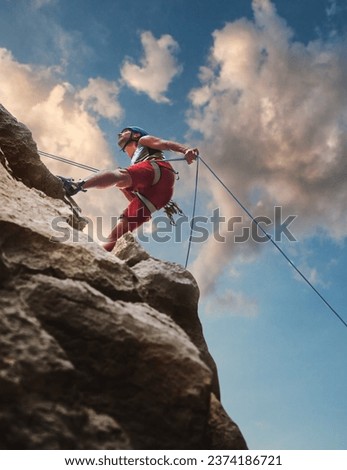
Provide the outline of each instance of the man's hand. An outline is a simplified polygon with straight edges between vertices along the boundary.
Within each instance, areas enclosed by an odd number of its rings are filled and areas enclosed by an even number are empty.
[[[191,149],[187,149],[184,154],[186,160],[189,165],[192,163],[196,160],[199,154],[199,150],[196,148],[189,148]]]

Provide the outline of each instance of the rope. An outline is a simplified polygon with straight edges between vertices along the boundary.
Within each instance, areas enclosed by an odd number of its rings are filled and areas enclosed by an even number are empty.
[[[346,322],[323,296],[291,260],[286,254],[272,238],[262,227],[259,223],[253,216],[250,212],[240,201],[224,183],[206,162],[205,162],[200,155],[200,159],[205,166],[224,188],[228,193],[246,213],[261,231],[269,240],[276,248],[295,270],[301,277],[313,290],[320,298],[337,318],[338,318],[345,327],[347,327],[347,323]]]
[[[63,157],[39,150],[38,149],[38,153],[43,156],[46,157],[65,163],[94,172],[96,172],[101,171],[96,168],[83,164],[79,163]],[[186,157],[176,157],[178,158],[173,158],[169,159],[165,158],[164,162],[169,162],[184,161]]]
[[[185,157],[180,157],[178,158],[173,158],[169,159],[165,158],[164,161],[167,162],[185,161],[186,160]]]
[[[71,160],[63,157],[52,154],[39,150],[38,149],[38,153],[43,156],[49,158],[65,163],[69,164],[76,167],[91,171],[96,173],[100,171],[96,168],[80,163]]]
[[[196,160],[196,166],[195,183],[194,196],[192,213],[191,220],[191,226],[187,252],[185,264],[185,269],[187,269],[189,258],[191,247],[193,231],[194,231],[194,223],[196,207],[198,188],[199,168],[199,163],[200,157],[198,156]]]

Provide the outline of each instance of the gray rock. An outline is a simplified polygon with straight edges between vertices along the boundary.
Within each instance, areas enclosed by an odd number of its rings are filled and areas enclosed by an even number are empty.
[[[166,316],[161,314],[145,304],[110,300],[85,283],[69,280],[62,280],[42,275],[37,275],[17,286],[29,309],[33,311],[43,326],[59,343],[79,374],[79,402],[113,418],[125,429],[135,448],[156,448],[159,442],[165,448],[194,448],[200,445],[205,434],[206,417],[208,413],[211,373],[199,357],[199,353],[182,330]]]
[[[238,427],[229,417],[218,399],[216,398],[214,394],[211,394],[210,412],[208,424],[207,441],[209,448],[216,450],[230,449],[247,450],[247,444]]]
[[[2,276],[9,276],[20,270],[27,270],[31,272],[48,272],[60,278],[69,278],[86,281],[103,292],[114,298],[130,299],[137,301],[141,299],[138,289],[139,288],[136,276],[129,267],[115,256],[111,256],[100,247],[90,241],[86,235],[74,229],[65,221],[69,217],[70,211],[63,202],[44,197],[39,191],[29,189],[19,182],[10,177],[4,168],[0,164],[0,200],[3,208],[0,214],[0,236]],[[58,231],[59,226],[62,232]]]
[[[80,406],[75,391],[78,373],[59,344],[45,329],[18,295],[18,291],[7,289],[0,291],[0,338],[0,396],[1,400],[0,413],[0,449],[96,449],[131,448],[128,438],[115,420],[106,415],[98,414],[92,409]]]
[[[144,294],[144,299],[153,307],[171,317],[187,334],[200,351],[203,360],[213,372],[212,391],[220,400],[220,390],[217,367],[214,360],[209,352],[203,333],[202,325],[199,319],[198,312],[199,288],[193,276],[181,266],[176,264],[148,258],[136,264],[133,269],[139,280]]]
[[[143,248],[135,239],[132,233],[127,233],[118,240],[115,249],[113,250],[113,254],[126,262],[128,266],[132,267],[141,261],[149,259],[149,255]]]

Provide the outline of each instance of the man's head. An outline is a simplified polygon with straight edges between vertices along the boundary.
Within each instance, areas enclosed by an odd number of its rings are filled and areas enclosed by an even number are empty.
[[[149,134],[145,130],[137,126],[126,126],[118,135],[118,144],[122,151],[125,151],[125,149],[131,142],[135,142],[137,143],[140,138]]]

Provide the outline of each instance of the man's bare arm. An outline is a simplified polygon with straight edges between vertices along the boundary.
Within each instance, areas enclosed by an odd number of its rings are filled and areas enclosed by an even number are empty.
[[[165,150],[172,151],[184,154],[186,160],[188,164],[191,164],[196,158],[199,153],[198,148],[191,148],[187,147],[180,143],[173,141],[164,140],[160,138],[153,136],[147,135],[140,138],[139,143],[141,145],[160,150],[165,151]]]

